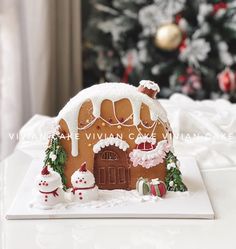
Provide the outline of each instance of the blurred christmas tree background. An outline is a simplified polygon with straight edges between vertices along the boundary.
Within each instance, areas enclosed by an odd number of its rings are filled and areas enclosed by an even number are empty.
[[[186,0],[92,0],[83,2],[83,16],[84,20],[83,37],[83,76],[87,86],[92,83],[106,81],[127,82],[137,85],[141,79],[149,79],[159,83],[161,87],[161,97],[168,97],[175,92],[181,92],[195,99],[216,98],[225,98],[235,102],[236,96],[236,1],[218,1],[214,0],[208,1],[200,0],[196,1]]]

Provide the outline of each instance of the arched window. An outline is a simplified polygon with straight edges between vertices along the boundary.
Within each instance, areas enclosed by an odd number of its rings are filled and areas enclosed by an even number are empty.
[[[116,153],[112,151],[104,151],[101,158],[103,159],[101,160],[118,160],[118,157]]]

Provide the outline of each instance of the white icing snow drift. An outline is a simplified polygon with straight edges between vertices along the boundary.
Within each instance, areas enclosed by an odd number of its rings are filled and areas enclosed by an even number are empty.
[[[123,140],[120,139],[116,137],[110,137],[108,138],[99,140],[93,147],[93,149],[94,153],[98,153],[101,149],[106,147],[110,145],[114,145],[119,148],[123,150],[124,151],[125,151],[129,148],[129,144]]]
[[[144,87],[150,89],[154,91],[160,92],[160,89],[157,83],[154,82],[149,80],[141,80],[139,84]]]
[[[135,144],[139,145],[139,144],[147,142],[152,144],[152,145],[156,144],[156,138],[147,136],[138,136],[135,140]]]
[[[163,140],[159,142],[158,143],[155,149],[148,151],[143,151],[138,149],[134,149],[129,155],[134,167],[139,166],[137,165],[142,165],[142,167],[147,168],[147,169],[153,167],[154,167],[163,162],[167,152],[169,151],[170,147],[167,140]]]

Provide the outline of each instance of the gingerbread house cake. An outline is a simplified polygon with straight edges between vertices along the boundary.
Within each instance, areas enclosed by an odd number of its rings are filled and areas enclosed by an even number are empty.
[[[172,142],[173,134],[168,121],[166,113],[156,96],[160,90],[158,84],[147,80],[142,80],[138,87],[123,83],[102,83],[83,90],[70,100],[59,113],[56,119],[56,126],[49,140],[43,167],[41,174],[37,179],[36,184],[39,191],[37,202],[44,207],[51,207],[63,201],[86,202],[99,199],[104,190],[127,191],[136,189],[139,194],[162,197],[167,191],[187,191],[186,187],[182,180],[178,159],[173,153]]]

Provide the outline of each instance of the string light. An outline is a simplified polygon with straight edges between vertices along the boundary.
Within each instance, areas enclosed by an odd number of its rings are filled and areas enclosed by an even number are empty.
[[[86,120],[86,123],[88,123],[86,126],[79,128],[78,126],[78,131],[82,131],[91,127],[99,118],[103,121],[102,124],[103,128],[107,124],[110,126],[117,126],[118,130],[122,128],[122,126],[127,127],[131,127],[135,126],[139,135],[143,136],[142,131],[141,133],[142,128],[137,126],[133,124],[125,124],[127,121],[133,118],[133,114],[131,114],[122,122],[120,122],[120,121],[116,115],[115,110],[115,105],[113,101],[112,106],[114,115],[116,123],[111,123],[112,121],[110,117],[109,121],[108,121],[102,117],[95,118],[89,123],[89,119]],[[164,122],[160,119],[158,118],[155,122],[154,120],[151,126],[149,126],[145,125],[143,121],[141,120],[140,124],[145,128],[149,130],[150,129],[152,129],[151,134],[153,134],[156,128],[157,124],[162,124],[165,129],[167,135],[168,132],[167,131],[169,127],[170,131],[171,129],[168,122]],[[172,140],[168,135],[167,138],[168,140]],[[166,126],[168,126],[168,128],[167,128]],[[90,146],[92,145],[87,145]]]

